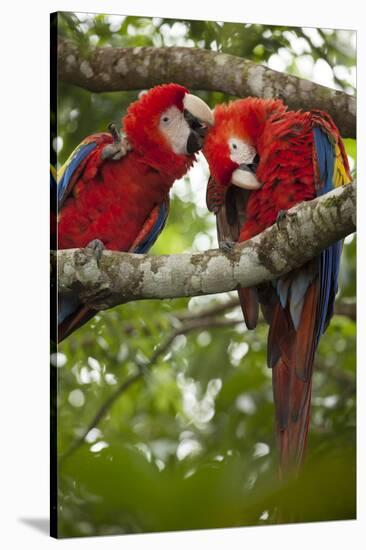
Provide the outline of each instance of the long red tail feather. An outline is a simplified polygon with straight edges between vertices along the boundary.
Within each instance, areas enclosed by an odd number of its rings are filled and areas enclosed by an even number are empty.
[[[317,279],[309,287],[306,293],[299,325],[296,331],[293,326],[288,309],[284,310],[278,301],[273,313],[268,340],[268,362],[272,370],[273,391],[276,417],[276,425],[279,448],[280,462],[280,473],[282,477],[291,472],[297,473],[303,462],[309,426],[313,364],[316,345],[316,317],[319,292],[319,285]]]
[[[88,321],[96,314],[96,311],[86,306],[82,306],[71,316],[67,318],[58,326],[57,335],[57,343],[59,343]]]
[[[255,329],[258,321],[259,310],[258,293],[256,287],[252,287],[248,288],[242,288],[238,289],[239,299],[244,318],[246,325],[249,330]]]

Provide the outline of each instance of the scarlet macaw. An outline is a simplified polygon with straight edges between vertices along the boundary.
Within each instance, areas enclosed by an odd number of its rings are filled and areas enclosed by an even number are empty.
[[[189,93],[187,89],[179,85],[171,83],[154,87],[130,105],[122,122],[126,139],[120,140],[117,132],[95,134],[88,137],[79,145],[59,171],[57,189],[58,214],[57,223],[57,241],[59,249],[104,245],[107,249],[143,253],[148,251],[164,227],[168,213],[169,203],[169,191],[175,180],[183,176],[195,161],[195,153],[201,148],[206,125],[213,122],[211,110],[201,99]],[[95,312],[92,307],[80,303],[77,294],[59,296],[58,335],[59,342],[91,318]]]
[[[232,241],[246,241],[277,221],[290,208],[300,202],[312,199],[351,181],[348,162],[339,132],[329,114],[320,111],[300,112],[289,111],[281,100],[267,100],[249,97],[216,107],[214,111],[215,123],[206,136],[203,152],[208,161],[211,174],[207,192],[207,207],[216,214],[219,243],[225,249],[230,248]],[[338,285],[338,277],[342,243],[337,242],[322,252],[320,256],[297,270],[277,280],[271,285],[239,290],[240,301],[248,328],[255,328],[258,317],[258,301],[269,325],[268,344],[268,365],[272,370],[273,389],[280,458],[280,472],[299,470],[305,451],[309,421],[314,355],[321,336],[326,329],[332,316]]]

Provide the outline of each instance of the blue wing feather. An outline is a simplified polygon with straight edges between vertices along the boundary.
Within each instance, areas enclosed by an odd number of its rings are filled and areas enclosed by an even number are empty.
[[[323,251],[320,256],[319,260],[320,292],[318,310],[317,343],[327,327],[329,320],[332,315],[333,311],[335,297],[338,289],[338,278],[342,246],[342,242],[338,241]],[[334,146],[330,141],[328,135],[321,128],[317,127],[313,129],[314,140],[316,149],[318,166],[321,183],[317,191],[317,196],[320,196],[332,190],[334,186],[333,181],[335,158]]]
[[[158,215],[156,220],[148,234],[141,243],[136,246],[132,252],[140,254],[146,253],[150,249],[157,239],[164,227],[168,216],[169,206],[168,201],[164,201],[160,206]]]
[[[142,254],[147,252],[152,246],[165,226],[169,210],[169,198],[159,206],[159,210],[157,218],[150,230],[143,240],[135,246],[131,252]],[[58,325],[59,325],[75,312],[81,306],[77,294],[70,294],[65,297],[59,295]]]
[[[338,287],[338,279],[341,253],[342,249],[342,242],[338,241],[323,251],[319,257],[318,263],[320,286],[320,290],[318,306],[318,321],[316,331],[316,345],[325,330],[333,313],[334,302]],[[317,163],[319,172],[320,184],[317,190],[318,197],[332,190],[334,186],[333,181],[335,158],[334,147],[326,133],[319,127],[314,127],[313,132]],[[303,302],[307,289],[313,279],[313,275],[301,269],[292,280],[290,290],[286,280],[279,279],[275,285],[282,307],[286,307],[288,298],[290,303],[290,311],[294,327],[298,327],[302,310]]]
[[[83,144],[83,143],[77,148],[67,162],[63,170],[62,175],[58,183],[58,207],[61,207],[68,194],[70,190],[70,185],[72,182],[72,177],[79,166],[96,147],[98,145],[94,142],[89,142],[91,143]]]
[[[280,301],[282,308],[285,309],[287,302],[290,288],[291,284],[291,278],[287,277],[288,278],[284,277],[276,281],[275,285]]]
[[[57,200],[58,208],[60,208],[70,191],[74,183],[73,178],[75,172],[97,146],[97,142],[81,143],[65,164],[61,170],[62,174],[57,185]],[[140,254],[145,253],[152,247],[165,225],[169,210],[169,199],[167,198],[159,207],[158,214],[155,221],[150,229],[140,242],[136,244],[132,252]],[[81,306],[76,295],[69,295],[66,297],[60,297],[59,302],[58,323],[59,325]],[[51,175],[51,193],[55,192],[55,183]]]

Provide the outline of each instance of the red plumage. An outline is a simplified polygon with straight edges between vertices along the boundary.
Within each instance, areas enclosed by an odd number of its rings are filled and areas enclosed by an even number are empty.
[[[59,248],[85,247],[92,239],[100,239],[108,249],[128,251],[154,206],[161,203],[167,196],[174,181],[184,175],[193,163],[194,155],[178,155],[174,153],[164,137],[158,129],[158,120],[163,111],[173,104],[183,111],[183,97],[188,91],[178,84],[154,87],[139,100],[131,104],[123,121],[124,130],[133,150],[119,160],[104,161],[101,157],[104,146],[112,141],[110,134],[99,134],[90,137],[98,140],[98,147],[89,155],[87,163],[59,213],[58,220],[58,238]]]
[[[137,250],[140,245],[145,252],[153,243],[165,223],[164,216],[168,209],[160,212],[160,206],[168,204],[170,189],[175,180],[183,176],[192,165],[195,159],[195,154],[176,154],[168,140],[159,128],[160,117],[169,107],[177,107],[183,113],[183,100],[188,91],[178,84],[168,84],[153,88],[130,105],[122,122],[124,131],[133,150],[119,160],[106,159],[104,155],[105,147],[113,143],[112,135],[106,133],[96,134],[87,138],[76,151],[70,162],[74,162],[72,175],[58,185],[62,193],[58,215],[58,248],[75,248],[84,247],[93,240],[99,239],[107,249],[123,251]],[[80,306],[59,323],[58,339],[61,340],[93,316],[94,311],[86,306]],[[84,158],[82,149],[94,144],[96,145]],[[148,244],[144,240],[150,236]]]
[[[82,174],[75,186],[73,195],[67,199],[59,216],[59,248],[85,247],[92,239],[99,238],[108,249],[125,251],[129,250],[145,221],[148,217],[154,205],[161,204],[168,194],[170,188],[176,178],[172,175],[162,174],[145,163],[143,156],[135,151],[131,151],[128,155],[120,160],[106,162],[91,177],[87,174]],[[101,150],[96,150],[95,157],[89,161],[93,164],[97,163]]]
[[[211,175],[207,192],[207,205],[217,216],[219,241],[246,241],[276,222],[279,211],[287,210],[303,201],[315,198],[319,190],[333,185],[332,178],[333,169],[337,171],[338,185],[350,182],[349,167],[343,144],[336,126],[328,114],[317,111],[308,112],[287,110],[282,101],[247,98],[214,108],[215,124],[206,137],[204,151],[209,164]],[[315,352],[321,334],[325,329],[332,314],[337,285],[336,279],[340,252],[332,249],[303,267],[271,284],[254,289],[239,289],[240,301],[248,328],[254,328],[258,317],[258,301],[261,302],[263,314],[270,326],[268,338],[268,365],[272,371],[277,433],[279,442],[281,473],[300,467],[304,456],[309,423],[312,373]],[[244,168],[234,155],[229,139],[239,139],[247,148],[254,147],[259,159],[254,175],[262,186],[259,190],[247,191],[231,186],[233,172]],[[315,129],[320,130],[320,157],[315,141]]]
[[[209,132],[205,141],[204,154],[209,160],[211,174],[218,186],[229,186],[231,176],[237,165],[231,160],[227,143],[229,136],[235,135],[255,147],[260,158],[256,176],[263,184],[262,188],[250,194],[246,207],[246,222],[242,229],[240,241],[248,239],[274,223],[280,210],[288,209],[301,201],[313,199],[316,194],[314,182],[313,163],[312,117],[310,112],[300,112],[288,111],[281,100],[265,100],[254,98],[248,98],[225,105],[220,105],[215,108],[215,127]]]

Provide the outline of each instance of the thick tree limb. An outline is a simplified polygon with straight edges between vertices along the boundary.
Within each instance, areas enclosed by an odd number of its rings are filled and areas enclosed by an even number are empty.
[[[104,309],[129,301],[155,298],[159,299],[206,295],[234,290],[239,286],[248,287],[275,279],[299,267],[318,254],[329,245],[355,231],[356,223],[356,183],[335,190],[320,198],[300,204],[290,210],[289,214],[279,227],[275,224],[249,241],[236,246],[229,256],[218,250],[212,250],[202,253],[156,256],[104,251],[99,263],[89,248],[57,251],[58,287],[60,292],[78,292],[80,299],[90,304],[97,309]]]
[[[166,48],[143,47],[129,48],[94,48],[84,55],[72,41],[59,39],[58,54],[59,77],[65,82],[79,86],[93,92],[100,92],[145,89],[161,83],[174,81],[191,89],[223,92],[240,97],[252,95],[267,98],[282,98],[291,109],[320,109],[330,113],[344,137],[356,137],[356,100],[354,96],[319,85],[307,80],[273,70],[236,56],[197,48],[174,47]]]

